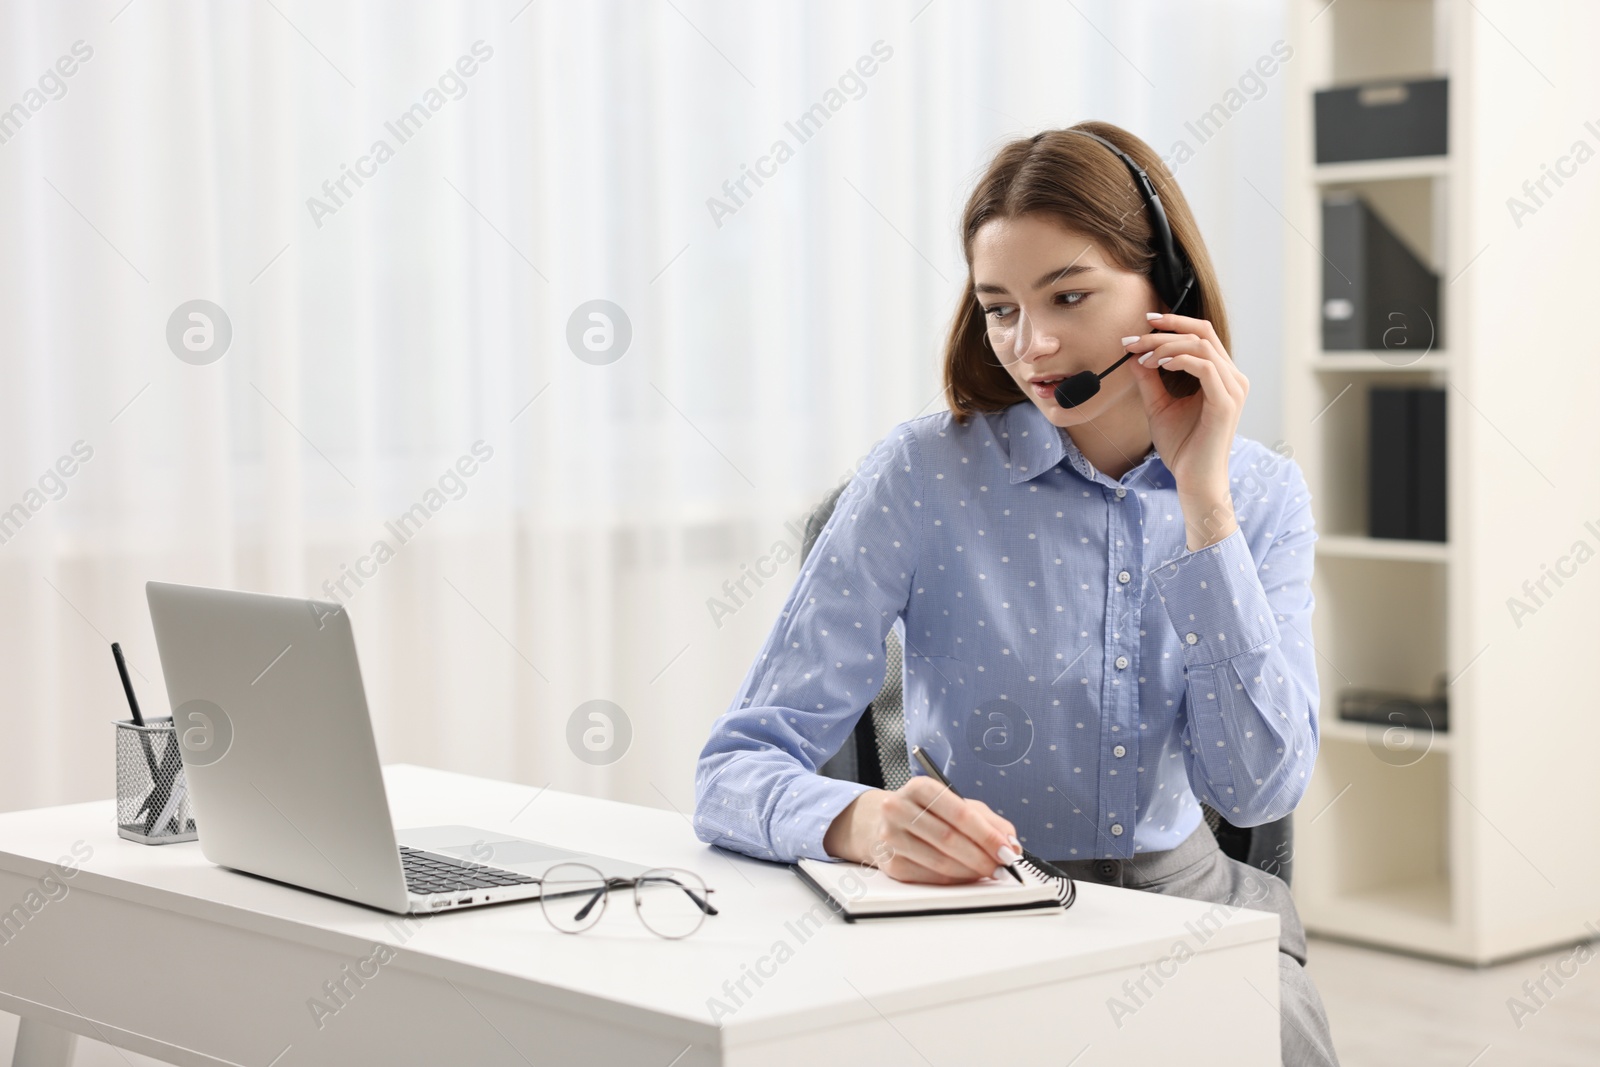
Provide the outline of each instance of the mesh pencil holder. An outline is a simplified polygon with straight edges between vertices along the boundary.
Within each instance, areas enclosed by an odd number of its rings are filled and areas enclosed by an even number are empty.
[[[117,813],[118,836],[145,844],[164,844],[196,840],[198,836],[183,769],[177,736],[172,717],[148,719],[142,728],[130,721],[116,721]]]

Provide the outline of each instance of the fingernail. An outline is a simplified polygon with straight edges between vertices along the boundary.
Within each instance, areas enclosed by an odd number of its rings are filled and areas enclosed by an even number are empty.
[[[1131,335],[1126,337],[1121,338],[1120,344],[1126,346],[1130,345],[1140,339],[1140,335]]]
[[[1171,361],[1175,357],[1169,356],[1168,357],[1164,357],[1157,361],[1157,366],[1163,366]]]
[[[1020,855],[1021,846],[1020,842],[1016,836],[1012,835],[1007,838],[1011,844],[1018,852]]]
[[[1003,880],[1008,877],[1008,873],[1005,867],[997,867],[993,873],[992,878],[999,880]]]
[[[1002,846],[998,851],[997,855],[1001,863],[1008,866],[1018,861],[1019,857],[1017,853],[1007,846]]]
[[[1151,360],[1154,355],[1153,351],[1146,353],[1138,358],[1137,362],[1142,365],[1149,366]]]
[[[1161,317],[1163,313],[1155,312],[1146,313],[1147,320],[1154,320]]]

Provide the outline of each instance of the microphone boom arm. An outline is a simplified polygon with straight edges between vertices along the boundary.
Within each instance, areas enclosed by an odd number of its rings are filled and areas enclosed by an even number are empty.
[[[1104,371],[1098,373],[1088,370],[1083,371],[1064,379],[1057,384],[1054,394],[1057,403],[1064,408],[1076,407],[1086,402],[1099,392],[1101,380],[1135,355],[1131,352],[1126,352],[1123,357]]]

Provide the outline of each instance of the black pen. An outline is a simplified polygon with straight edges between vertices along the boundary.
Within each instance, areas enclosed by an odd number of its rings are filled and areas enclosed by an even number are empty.
[[[961,796],[954,788],[949,781],[933,762],[926,752],[919,746],[913,746],[912,755],[927,775],[937,781],[958,798]],[[1020,884],[1026,884],[1017,868],[1017,860],[1003,866]]]
[[[152,788],[135,817],[142,813],[145,817],[144,831],[147,835],[151,833],[157,816],[166,799],[167,791],[162,788],[163,778],[170,780],[173,769],[164,767],[157,762],[150,737],[143,729],[146,725],[139,707],[123,654],[119,643],[113,641],[111,648],[131,712],[133,724],[140,729],[139,741],[151,778]],[[169,747],[168,754],[175,754],[174,748]]]
[[[123,653],[118,642],[112,642],[111,648],[131,712],[133,723],[142,729],[145,725],[130,678]]]

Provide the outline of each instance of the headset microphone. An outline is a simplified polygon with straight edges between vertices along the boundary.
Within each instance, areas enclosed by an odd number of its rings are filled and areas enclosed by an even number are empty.
[[[1054,393],[1057,403],[1064,408],[1076,407],[1086,402],[1098,393],[1102,379],[1134,356],[1130,351],[1104,372],[1083,371],[1064,379],[1057,384]]]
[[[1141,194],[1150,216],[1155,256],[1151,279],[1158,296],[1177,314],[1192,294],[1195,283],[1194,273],[1175,246],[1164,208],[1145,170],[1125,152],[1105,138],[1087,131],[1073,128],[1064,132],[1083,134],[1098,141],[1116,154],[1124,162]],[[1130,351],[1103,372],[1083,371],[1059,381],[1054,392],[1057,403],[1064,408],[1072,408],[1085,403],[1098,393],[1102,379],[1134,356]],[[1183,372],[1174,372],[1163,380],[1170,394],[1176,398],[1192,395],[1199,390],[1199,380]]]

